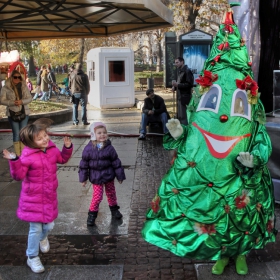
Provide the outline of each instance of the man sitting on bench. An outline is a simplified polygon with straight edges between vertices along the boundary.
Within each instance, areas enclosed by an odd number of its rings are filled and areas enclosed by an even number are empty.
[[[149,89],[145,92],[148,97],[144,99],[144,105],[142,109],[142,115],[140,133],[139,140],[145,140],[146,138],[146,126],[150,123],[161,122],[162,124],[164,134],[169,132],[167,128],[166,129],[166,124],[168,120],[170,117],[167,111],[163,98],[158,95],[154,94],[154,90],[153,89]]]

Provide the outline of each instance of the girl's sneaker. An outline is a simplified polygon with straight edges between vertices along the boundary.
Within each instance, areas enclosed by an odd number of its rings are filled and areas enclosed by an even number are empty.
[[[44,267],[41,262],[39,257],[37,256],[38,257],[30,258],[28,256],[27,263],[27,264],[31,269],[34,273],[40,273],[45,271]]]
[[[50,247],[49,242],[47,236],[44,240],[40,241],[40,249],[42,253],[47,253],[50,249]]]

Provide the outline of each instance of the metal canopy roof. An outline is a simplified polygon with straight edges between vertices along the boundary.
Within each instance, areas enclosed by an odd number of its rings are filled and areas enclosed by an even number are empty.
[[[45,0],[41,1],[35,0],[0,0],[0,40],[26,40],[30,39],[34,40],[56,38],[73,38],[109,36],[124,33],[158,28],[169,27],[172,25],[172,12],[158,0],[105,0],[101,1],[93,0]]]

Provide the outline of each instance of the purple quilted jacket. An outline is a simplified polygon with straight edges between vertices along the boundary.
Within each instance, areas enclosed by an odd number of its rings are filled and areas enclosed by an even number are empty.
[[[122,181],[126,179],[123,167],[122,168],[121,162],[114,148],[111,144],[111,140],[107,140],[105,146],[100,150],[90,141],[83,151],[82,155],[82,159],[80,163],[79,170],[79,181],[84,182],[88,180],[93,184],[101,185],[108,182],[112,181],[116,177],[118,181]]]

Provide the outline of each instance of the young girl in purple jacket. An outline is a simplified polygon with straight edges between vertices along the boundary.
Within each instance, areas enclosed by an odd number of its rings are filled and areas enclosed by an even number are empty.
[[[41,262],[39,256],[39,247],[42,253],[48,252],[50,248],[49,242],[47,237],[49,231],[54,227],[54,221],[58,215],[58,206],[57,193],[58,181],[56,172],[57,170],[57,163],[63,164],[67,162],[72,154],[73,146],[69,137],[64,137],[64,146],[61,152],[50,139],[47,133],[47,129],[52,122],[50,119],[43,118],[36,120],[33,124],[29,124],[20,131],[20,138],[25,146],[20,157],[13,153],[11,153],[7,150],[3,150],[3,157],[9,160],[10,170],[12,178],[18,181],[22,180],[22,185],[17,212],[18,218],[30,223],[28,238],[28,243],[26,252],[27,258],[27,265],[36,273],[40,273],[44,271],[44,267]]]
[[[93,226],[97,217],[100,202],[102,201],[103,195],[103,186],[105,191],[112,216],[117,219],[121,219],[123,215],[119,212],[118,207],[116,193],[114,182],[115,176],[120,184],[121,184],[126,177],[120,160],[114,148],[109,140],[105,124],[101,122],[95,122],[90,125],[91,140],[83,150],[82,157],[79,168],[79,181],[85,186],[88,179],[93,185],[93,195],[88,214],[87,223],[88,226]]]

